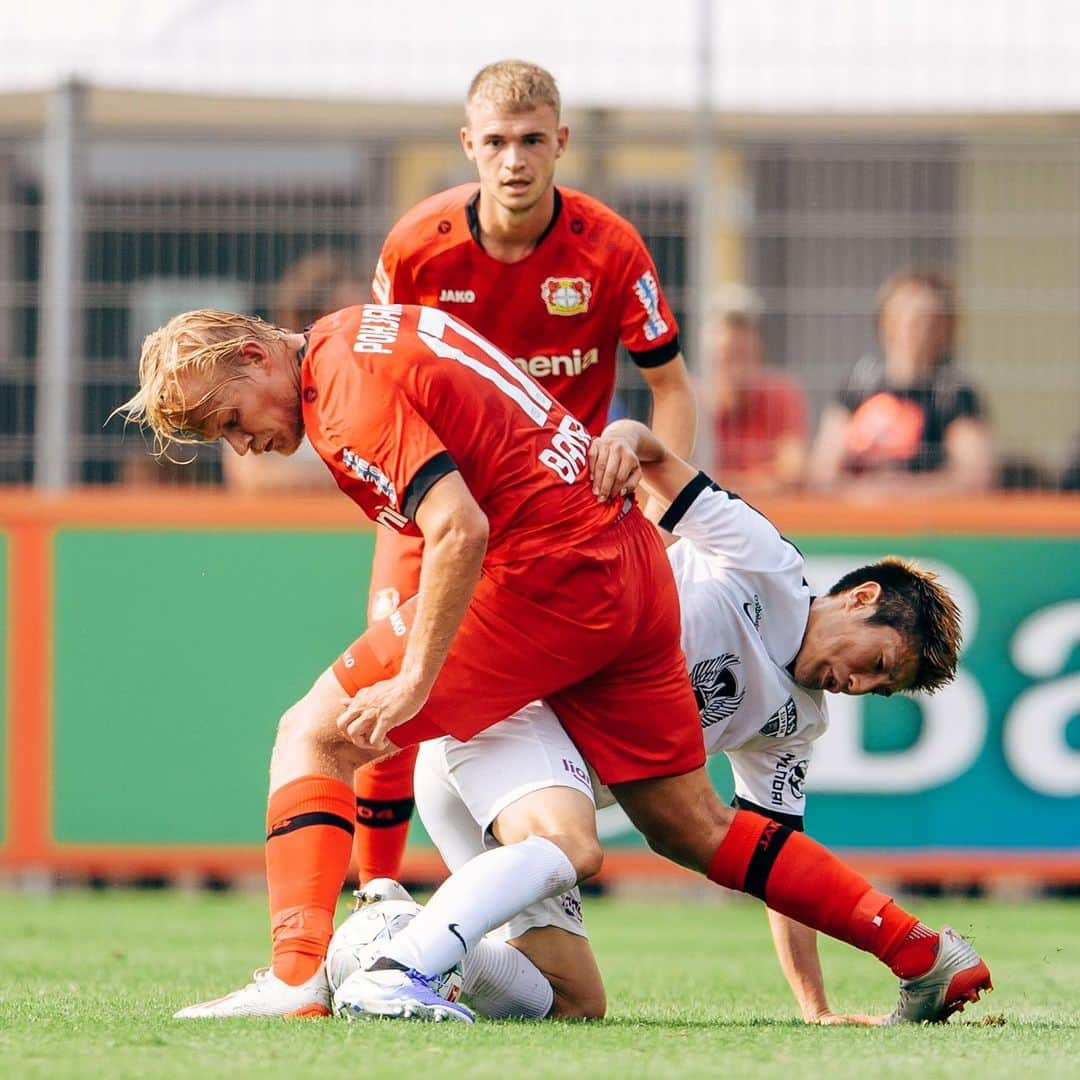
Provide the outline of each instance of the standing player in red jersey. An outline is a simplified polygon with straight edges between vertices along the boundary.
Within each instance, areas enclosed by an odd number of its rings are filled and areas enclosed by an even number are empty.
[[[640,479],[640,463],[629,445],[616,439],[594,444],[587,430],[495,346],[457,319],[433,308],[373,305],[341,311],[316,323],[309,338],[246,316],[208,310],[179,315],[144,341],[139,391],[117,411],[152,428],[162,452],[174,441],[225,440],[237,453],[294,453],[306,432],[342,490],[383,527],[424,537],[419,591],[403,608],[367,630],[281,719],[271,760],[266,852],[272,934],[272,966],[239,991],[180,1011],[177,1017],[322,1016],[330,1012],[325,956],[351,853],[354,828],[353,771],[389,750],[447,734],[465,741],[538,697],[547,700],[578,747],[654,849],[717,883],[762,897],[774,911],[871,952],[904,979],[923,972],[945,979],[945,1013],[990,985],[989,971],[966,942],[947,972],[932,972],[940,937],[803,833],[719,801],[705,770],[697,702],[686,675],[675,586],[660,537],[626,494]],[[523,839],[483,852],[459,869],[408,927],[417,962],[376,966],[401,1016],[472,1022],[470,1010],[437,994],[435,977],[452,967],[481,935],[532,903],[560,894],[598,869],[600,854],[591,818],[584,833],[566,829],[567,815],[533,827]],[[926,657],[912,653],[875,679],[882,692],[912,685]]]
[[[385,240],[372,288],[376,302],[436,306],[461,318],[503,349],[596,436],[604,429],[615,387],[617,347],[621,341],[640,370],[653,398],[651,428],[675,453],[689,458],[695,426],[694,396],[680,349],[677,325],[660,287],[655,265],[634,226],[599,201],[554,183],[556,163],[566,149],[570,130],[560,123],[560,96],[553,76],[542,68],[519,60],[486,65],[473,79],[466,98],[466,122],[460,133],[463,150],[477,168],[479,180],[427,197],[399,220]],[[405,751],[356,773],[357,825],[355,852],[360,881],[398,876],[413,804],[414,751]],[[379,530],[373,564],[369,616],[374,620],[385,616],[416,591],[420,561],[419,540]]]

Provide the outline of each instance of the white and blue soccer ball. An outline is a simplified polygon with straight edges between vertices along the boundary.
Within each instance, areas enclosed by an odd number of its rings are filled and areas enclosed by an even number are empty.
[[[356,971],[366,968],[381,955],[392,938],[403,930],[421,910],[421,906],[410,899],[384,899],[366,903],[354,910],[336,930],[329,945],[326,961],[326,972],[331,991],[335,993],[345,980]],[[455,1001],[460,994],[463,980],[460,965],[456,965],[452,970],[438,977],[432,985],[437,993],[449,1001]],[[409,895],[398,886],[401,895]]]

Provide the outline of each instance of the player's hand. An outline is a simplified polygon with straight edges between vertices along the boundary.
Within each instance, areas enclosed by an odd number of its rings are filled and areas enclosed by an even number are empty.
[[[589,448],[589,467],[594,494],[600,499],[606,501],[617,496],[625,496],[634,492],[640,483],[642,475],[639,460],[629,442],[621,437],[601,436],[593,439]]]
[[[887,1013],[878,1016],[862,1014],[835,1014],[831,1012],[825,1012],[807,1022],[824,1025],[844,1025],[881,1026],[887,1018]]]
[[[359,689],[337,720],[337,726],[353,743],[365,749],[384,750],[390,748],[387,738],[387,733],[411,719],[423,706],[425,698],[414,686],[399,676]]]

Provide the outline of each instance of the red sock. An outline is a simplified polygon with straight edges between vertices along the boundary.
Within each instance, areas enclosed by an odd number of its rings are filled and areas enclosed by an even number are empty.
[[[921,971],[909,970],[920,962],[927,943],[912,933],[922,924],[816,841],[779,823],[748,811],[738,811],[710,864],[707,878],[721,885],[760,897],[773,909],[797,921],[874,954],[904,978],[928,969],[936,953],[937,935],[933,933],[931,958]]]
[[[414,802],[413,776],[418,747],[412,746],[357,770],[354,779],[357,826],[354,845],[354,856],[360,883],[381,877],[399,878]]]
[[[273,972],[290,985],[302,984],[314,974],[324,957],[333,929],[334,912],[348,869],[354,829],[355,803],[350,786],[328,776],[304,776],[271,792],[267,813],[266,865],[271,917]]]

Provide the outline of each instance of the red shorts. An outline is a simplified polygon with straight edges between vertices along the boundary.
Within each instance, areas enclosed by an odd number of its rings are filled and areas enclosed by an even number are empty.
[[[539,697],[547,700],[601,780],[607,784],[685,773],[705,764],[700,718],[680,644],[679,604],[673,578],[658,531],[635,509],[585,545],[526,562],[486,568],[423,711],[390,733],[399,747],[448,734],[464,741]],[[335,663],[334,672],[349,694],[398,671],[415,605],[414,599],[393,616],[375,623]]]
[[[418,591],[423,544],[423,538],[407,536],[381,527],[376,529],[375,547],[371,573],[368,613],[368,622],[372,623],[387,616]]]

